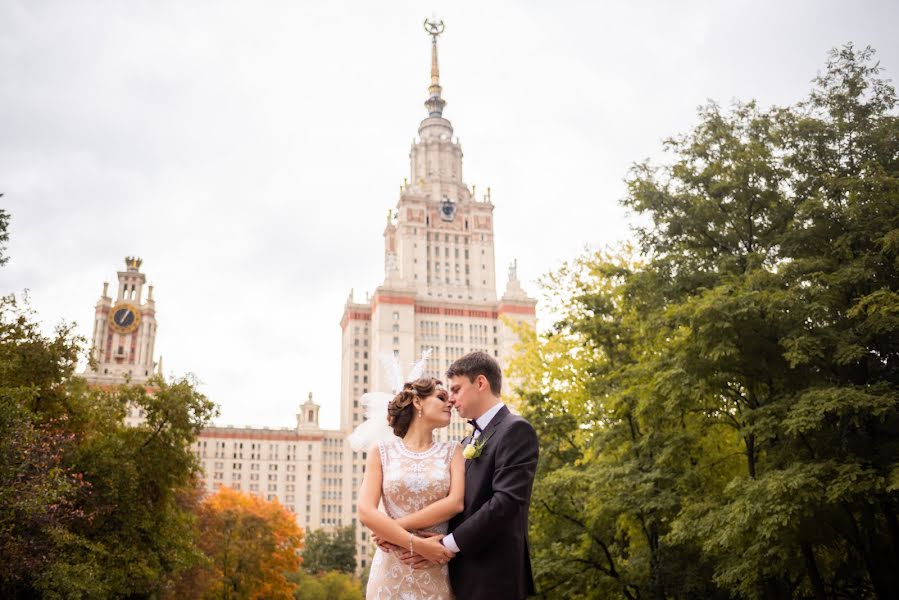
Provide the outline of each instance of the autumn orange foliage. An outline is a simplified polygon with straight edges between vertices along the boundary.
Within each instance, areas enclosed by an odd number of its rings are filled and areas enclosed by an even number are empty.
[[[267,501],[223,486],[217,493],[207,497],[201,504],[198,515],[198,544],[210,560],[209,565],[198,573],[194,583],[203,589],[202,597],[220,599],[257,598],[293,600],[296,584],[288,581],[285,575],[298,569],[301,561],[299,553],[303,546],[303,531],[297,524],[294,516],[276,501]]]

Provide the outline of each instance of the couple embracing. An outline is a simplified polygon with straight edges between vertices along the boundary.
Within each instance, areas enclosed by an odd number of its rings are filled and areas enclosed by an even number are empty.
[[[528,511],[538,455],[538,440],[529,422],[511,412],[500,400],[502,377],[498,363],[485,352],[472,352],[453,363],[447,371],[447,388],[437,379],[417,377],[403,384],[401,390],[388,402],[386,419],[395,436],[371,445],[357,505],[361,522],[370,529],[378,546],[372,563],[366,594],[367,600],[521,600],[534,592],[527,536]],[[434,430],[448,425],[454,408],[473,428],[462,441],[438,442],[433,439]],[[383,500],[384,513],[378,509]]]

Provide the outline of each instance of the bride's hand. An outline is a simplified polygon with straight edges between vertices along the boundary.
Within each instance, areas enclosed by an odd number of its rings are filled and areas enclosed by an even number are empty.
[[[371,536],[372,541],[385,553],[389,553],[396,550],[403,550],[398,546],[382,539],[377,535],[372,533]]]

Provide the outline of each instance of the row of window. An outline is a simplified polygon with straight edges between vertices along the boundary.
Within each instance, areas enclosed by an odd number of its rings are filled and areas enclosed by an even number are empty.
[[[225,451],[216,451],[212,454],[212,458],[220,458],[224,459],[228,458],[244,460],[244,456],[243,452],[233,452],[229,453]],[[277,453],[265,455],[261,453],[250,453],[246,460],[273,460],[278,461],[282,460]],[[199,457],[205,458],[209,457],[205,449],[201,448],[194,452]],[[296,454],[286,454],[283,459],[287,461],[299,459]],[[311,454],[308,459],[311,460]]]
[[[213,474],[213,479],[224,479],[224,473],[220,471],[215,471]],[[283,478],[285,482],[296,482],[296,475],[287,475]],[[278,482],[278,478],[277,474],[269,474],[267,478],[268,482]],[[250,481],[259,481],[260,477],[258,473],[252,473],[248,476]],[[242,480],[242,473],[231,473],[231,480]],[[287,487],[292,490],[293,484],[289,483]]]
[[[277,453],[282,446],[280,444],[270,443],[269,442],[268,447],[269,453],[273,452]],[[264,443],[249,443],[249,450],[263,450]],[[223,450],[227,447],[227,443],[223,441],[214,441],[214,448]],[[240,450],[244,449],[244,442],[232,442],[232,448]],[[286,450],[293,453],[297,452],[297,444],[287,444]],[[208,445],[208,440],[201,440],[197,442],[198,446],[205,449]],[[312,451],[312,444],[308,444],[308,450]]]
[[[426,235],[426,240],[431,241],[440,242],[441,234],[437,232],[428,232]],[[450,234],[444,232],[443,237],[443,241],[446,243],[450,243]],[[469,235],[461,235],[462,243],[467,244],[469,243]],[[456,234],[453,237],[453,242],[457,244],[460,243],[460,235]],[[480,234],[481,241],[484,241],[484,234]]]
[[[449,275],[450,272],[454,271],[458,280],[461,271],[459,262],[454,264],[454,269],[450,269],[450,262],[444,262],[441,266],[440,262],[435,261],[433,264],[433,269],[435,273],[440,273],[442,269]],[[470,266],[466,262],[464,272],[467,277],[470,273]],[[431,273],[431,263],[427,262],[427,273],[429,277]],[[486,270],[486,265],[482,264],[482,270]]]
[[[435,258],[439,258],[441,253],[440,250],[440,246],[433,246],[434,251],[433,254]],[[448,247],[444,247],[444,251],[443,255],[446,259],[450,257],[450,247],[446,246]],[[459,248],[455,246],[454,251],[454,258],[459,259],[460,255]],[[426,251],[428,257],[432,256],[432,246],[428,245]],[[469,251],[466,247],[464,250],[464,259],[469,259]]]
[[[249,470],[254,471],[260,470],[260,463],[249,463]],[[296,472],[296,464],[287,464],[285,467],[285,471],[290,472]],[[279,470],[279,464],[268,464],[268,471],[275,472]],[[213,466],[214,470],[220,470],[224,469],[224,462],[215,462]],[[232,470],[242,470],[243,464],[245,463],[232,463]],[[312,465],[307,464],[307,471]],[[307,458],[311,461],[311,455]]]

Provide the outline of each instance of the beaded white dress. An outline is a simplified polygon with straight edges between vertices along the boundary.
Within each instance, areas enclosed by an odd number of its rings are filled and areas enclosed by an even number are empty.
[[[411,514],[448,495],[450,487],[450,465],[457,442],[436,442],[424,452],[412,452],[403,445],[402,440],[378,443],[383,476],[382,497],[385,511],[391,518],[396,519]],[[366,593],[366,600],[453,600],[447,565],[415,570],[402,563],[394,553],[385,553],[378,548],[373,558]],[[446,535],[449,523],[445,522],[426,529],[432,532]]]

